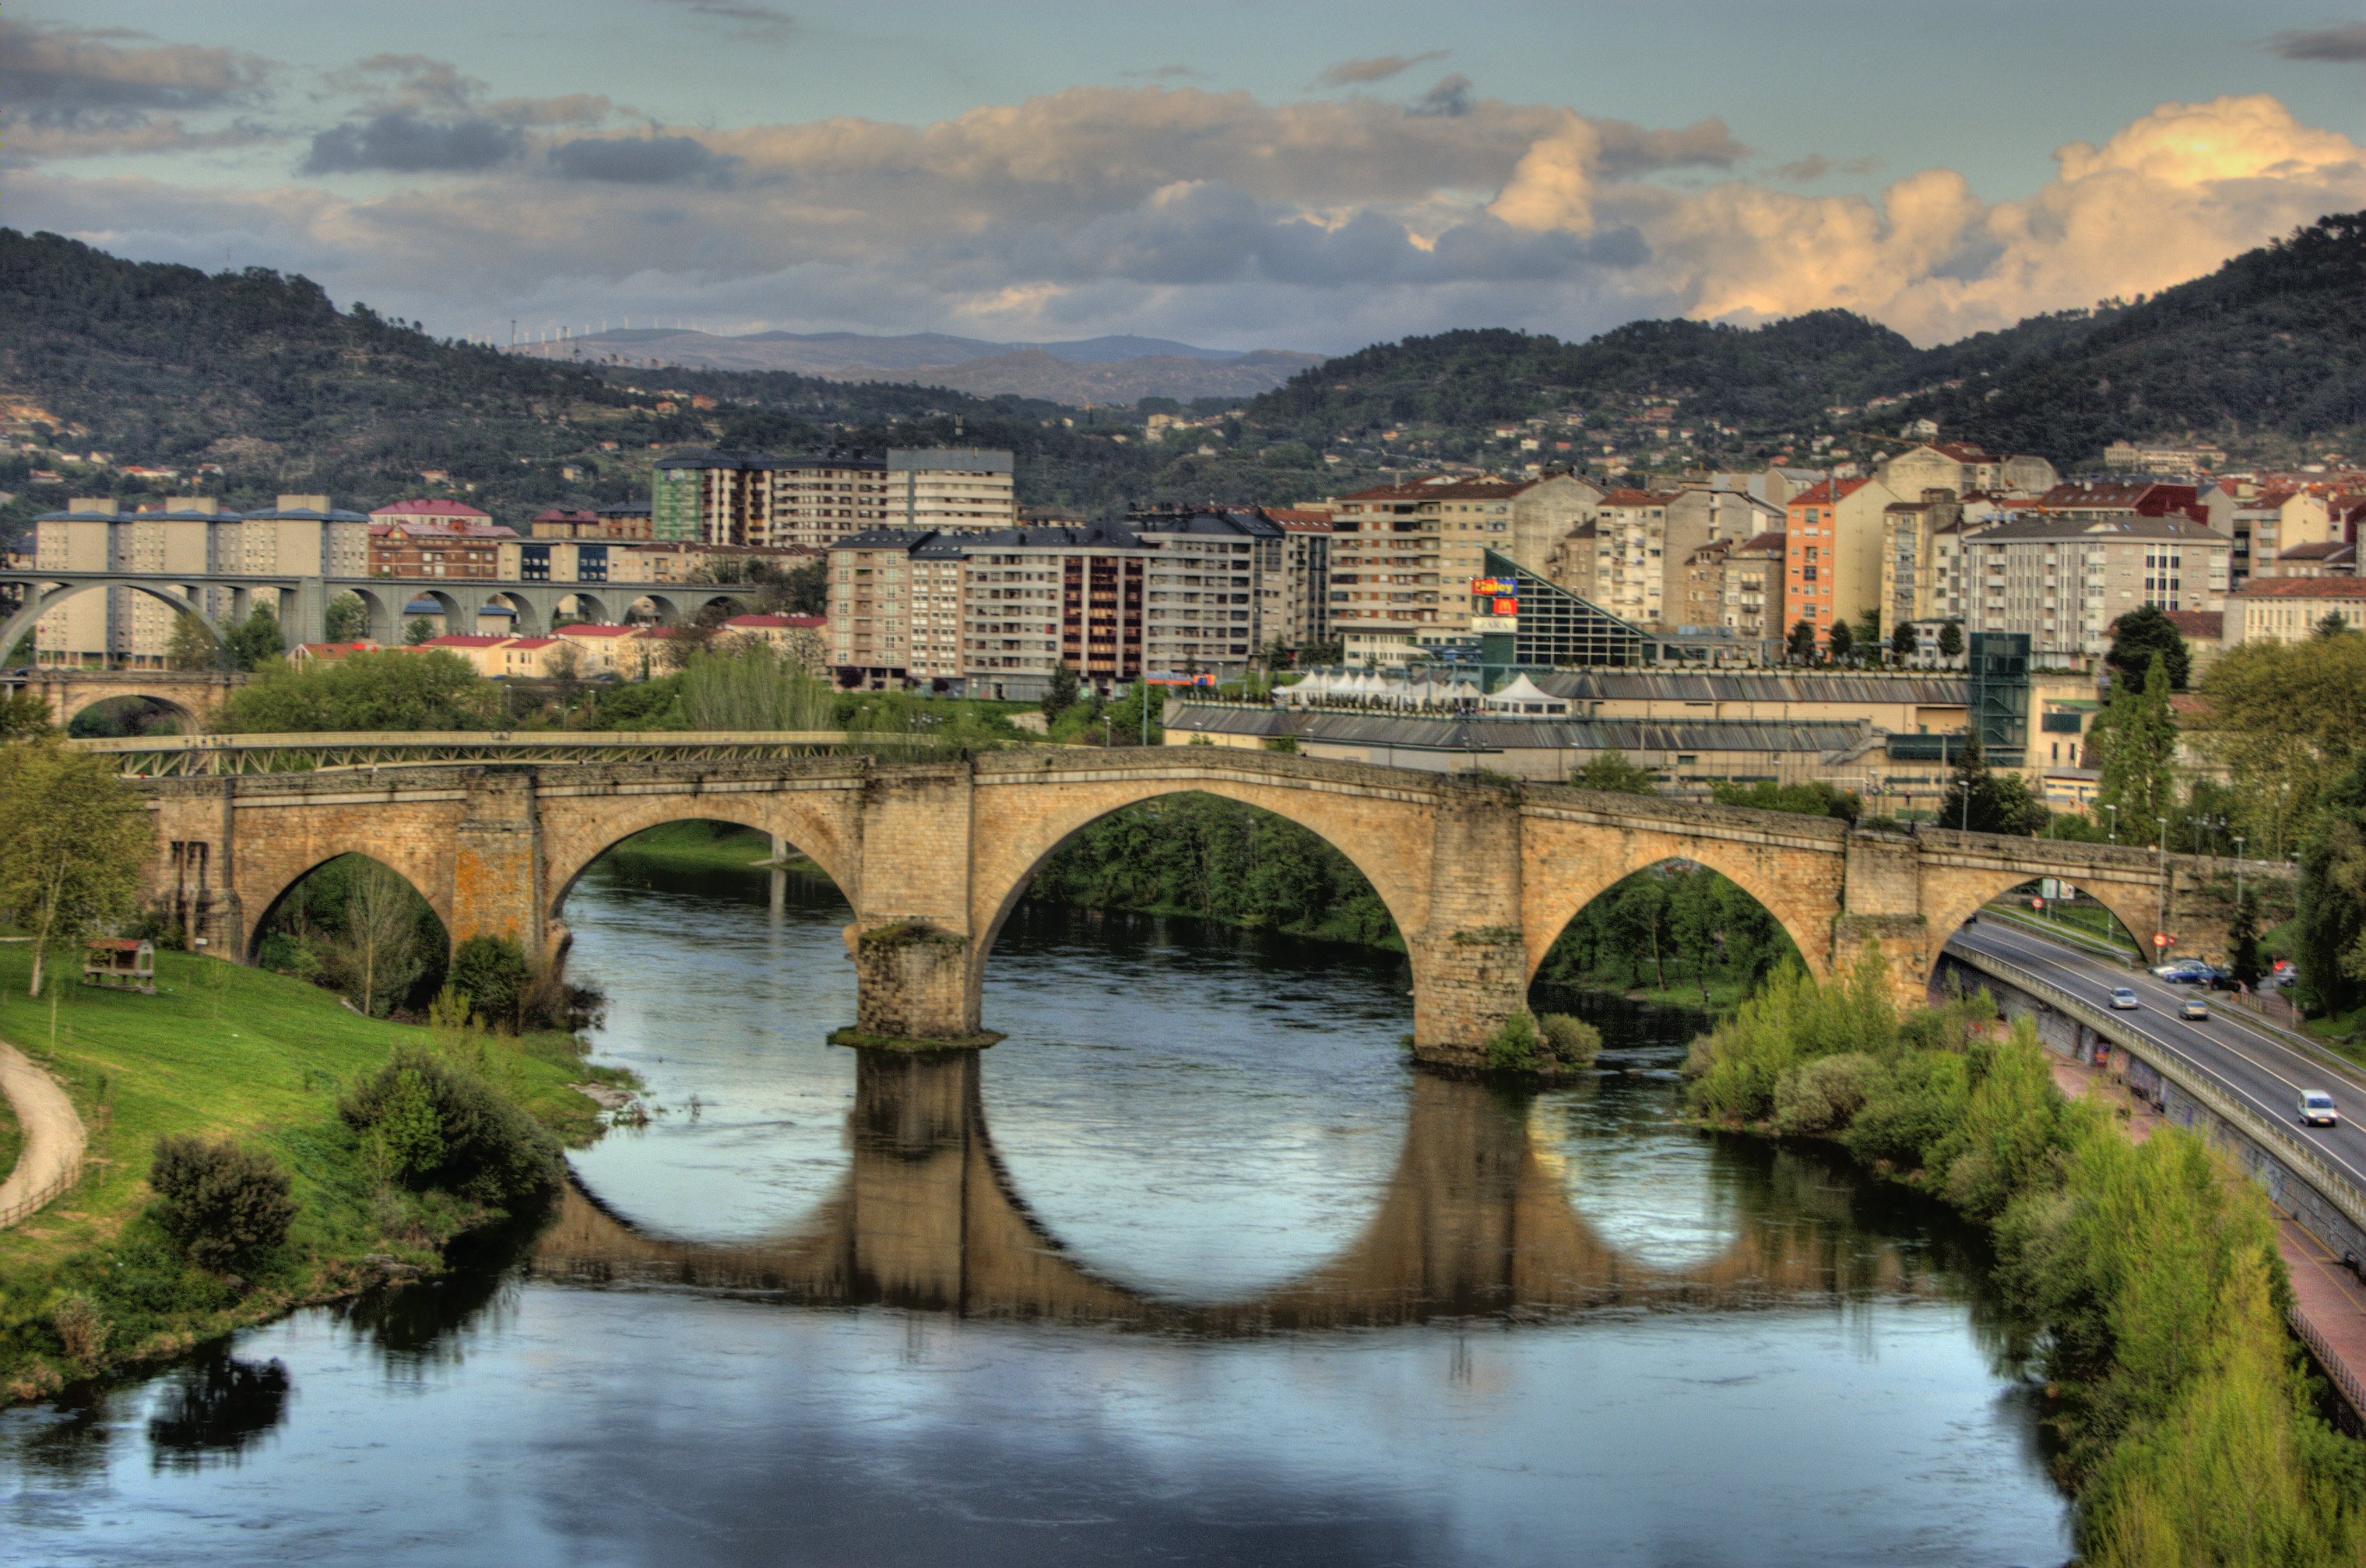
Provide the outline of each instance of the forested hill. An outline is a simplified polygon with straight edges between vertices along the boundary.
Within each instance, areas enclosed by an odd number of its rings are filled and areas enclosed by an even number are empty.
[[[1461,331],[1375,345],[1310,369],[1249,405],[1248,417],[1292,424],[1304,438],[1351,435],[1385,424],[1473,425],[1515,419],[1574,404],[1606,431],[1642,407],[1665,405],[1683,422],[1736,427],[1748,438],[1813,430],[1824,423],[1827,407],[1861,405],[1873,397],[1903,397],[1944,378],[1999,369],[2093,332],[2101,321],[2087,310],[2041,317],[1936,350],[1921,351],[1896,332],[1847,311],[1829,309],[1753,328],[1682,320],[1635,321],[1580,344],[1505,329]]]
[[[2108,442],[2199,436],[2239,444],[2262,435],[2333,444],[2356,460],[2366,416],[2366,212],[2333,216],[2122,311],[2081,336],[1991,378],[1920,399],[1910,412],[1933,418],[1949,433],[2000,451],[2037,451],[2056,459],[2088,459]]]

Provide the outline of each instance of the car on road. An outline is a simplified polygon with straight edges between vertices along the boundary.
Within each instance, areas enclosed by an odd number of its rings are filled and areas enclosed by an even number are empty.
[[[2332,1126],[2338,1124],[2338,1112],[2332,1097],[2323,1090],[2312,1090],[2302,1093],[2299,1105],[2300,1120],[2304,1125],[2320,1125]]]
[[[2130,987],[2114,987],[2111,993],[2110,1007],[2115,1010],[2133,1010],[2141,1009],[2141,1003],[2135,992]]]
[[[2208,1021],[2212,1015],[2208,1002],[2198,997],[2186,999],[2180,1007],[2180,1018],[2188,1021]]]
[[[2155,967],[2150,971],[2155,976],[2173,983],[2180,977],[2208,967],[2199,960],[2190,959],[2175,961]]]

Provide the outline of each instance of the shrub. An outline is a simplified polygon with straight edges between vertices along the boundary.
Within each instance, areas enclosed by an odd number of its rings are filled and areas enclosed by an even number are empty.
[[[1879,1078],[1881,1068],[1876,1058],[1862,1053],[1846,1053],[1818,1059],[1787,1072],[1777,1080],[1773,1100],[1774,1120],[1781,1133],[1794,1135],[1831,1134],[1846,1128],[1866,1101],[1868,1086]]]
[[[283,1242],[296,1213],[288,1178],[265,1157],[246,1152],[229,1141],[209,1145],[191,1136],[165,1136],[157,1141],[149,1180],[162,1201],[157,1221],[180,1243],[193,1263],[215,1270]]]
[[[1537,1018],[1538,1026],[1553,1058],[1561,1066],[1578,1067],[1592,1066],[1602,1045],[1602,1036],[1598,1028],[1567,1014],[1547,1013]]]
[[[1858,1159],[1870,1163],[1886,1159],[1902,1169],[1922,1166],[1928,1152],[1960,1125],[1969,1095],[1969,1075],[1965,1058],[1952,1055],[1914,1055],[1904,1057],[1867,1087],[1865,1103],[1849,1126],[1845,1141]]]
[[[467,1002],[467,1006],[494,1026],[514,1031],[520,1027],[522,1006],[533,983],[530,966],[521,945],[510,938],[481,934],[461,942],[453,955],[447,984]]]
[[[1543,1043],[1533,1017],[1524,1010],[1512,1013],[1487,1042],[1485,1048],[1487,1067],[1497,1070],[1531,1071],[1537,1070]]]
[[[416,1048],[403,1048],[340,1105],[340,1116],[383,1157],[389,1177],[416,1189],[440,1188],[487,1204],[504,1204],[546,1194],[558,1183],[561,1161],[555,1140],[529,1114],[475,1073]]]
[[[51,1310],[51,1321],[67,1357],[82,1367],[95,1368],[101,1362],[112,1326],[90,1297],[76,1292],[62,1297]]]

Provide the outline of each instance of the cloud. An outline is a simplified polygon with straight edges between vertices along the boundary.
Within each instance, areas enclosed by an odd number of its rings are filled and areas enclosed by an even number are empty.
[[[1127,330],[1233,344],[1333,349],[1455,326],[1502,324],[1580,336],[1644,314],[1751,321],[1832,306],[1860,310],[1928,344],[2107,296],[2155,291],[2327,212],[2366,208],[2366,152],[2345,136],[2304,125],[2272,96],[2164,104],[2100,142],[2065,145],[2019,199],[1988,203],[1945,167],[1907,173],[1875,194],[1815,195],[1738,172],[1752,155],[1719,119],[1654,128],[1552,107],[1455,94],[1462,113],[1421,115],[1371,95],[1270,104],[1244,94],[1149,85],[1082,87],[912,126],[842,117],[718,130],[658,125],[642,134],[582,134],[503,122],[473,86],[459,114],[407,108],[374,141],[375,115],[329,132],[328,163],[385,169],[402,148],[417,167],[455,171],[427,189],[204,191],[131,182],[23,176],[11,181],[11,221],[91,238],[119,253],[201,261],[223,252],[313,273],[336,294],[463,332],[496,312],[559,321],[690,311],[748,330],[909,321],[989,337],[1048,339]],[[434,73],[386,71],[378,78],[432,95]],[[1775,174],[1801,179],[1845,166],[1811,157]],[[435,137],[475,121],[475,151]]]
[[[564,178],[640,185],[693,184],[717,186],[728,181],[742,160],[716,152],[691,136],[652,136],[634,138],[585,138],[553,146],[549,153],[551,164]]]
[[[351,114],[366,117],[402,112],[444,118],[465,116],[506,126],[594,126],[630,112],[602,95],[575,94],[548,98],[488,99],[488,84],[461,73],[454,63],[424,55],[384,53],[361,60],[323,78],[324,92],[314,96],[352,99]]]
[[[1125,78],[1158,80],[1207,80],[1211,73],[1185,64],[1169,64],[1144,70],[1131,70],[1121,73]]]
[[[1387,79],[1425,62],[1446,58],[1450,51],[1443,49],[1409,56],[1387,55],[1345,61],[1325,69],[1317,79],[1323,85],[1338,86],[1368,84]]]
[[[267,62],[227,49],[181,45],[129,45],[119,41],[146,36],[125,31],[75,28],[0,20],[0,97],[36,124],[71,124],[85,115],[113,116],[155,109],[184,111],[250,105],[260,96],[271,70]]]
[[[1883,160],[1871,156],[1835,162],[1817,152],[1805,159],[1781,164],[1769,171],[1774,177],[1792,183],[1811,184],[1831,174],[1861,175],[1872,173],[1880,167]]]
[[[748,0],[654,0],[702,18],[732,24],[737,31],[745,36],[784,37],[795,28],[794,17],[772,6]]]
[[[519,130],[475,117],[449,122],[426,120],[406,110],[389,110],[359,123],[347,123],[316,134],[299,172],[310,174],[381,171],[400,173],[466,172],[484,170],[519,154],[525,140]]]
[[[1408,106],[1408,113],[1426,117],[1459,117],[1470,113],[1473,104],[1470,84],[1467,77],[1456,73],[1444,77],[1426,93]]]
[[[2366,22],[2351,22],[2314,29],[2289,29],[2273,34],[2261,44],[2285,60],[2353,63],[2366,61]]]

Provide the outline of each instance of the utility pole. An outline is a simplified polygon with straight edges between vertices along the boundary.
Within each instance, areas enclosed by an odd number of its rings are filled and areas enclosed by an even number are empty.
[[[2166,850],[2168,818],[2157,818],[2159,829],[2157,861],[2159,879],[2158,897],[2159,915],[2157,931],[2166,935],[2169,886],[2166,867]],[[2166,944],[2159,944],[2159,952],[2165,956]]]
[[[2244,836],[2235,836],[2233,840],[2236,846],[2237,907],[2238,912],[2242,902],[2243,848],[2247,840]]]

